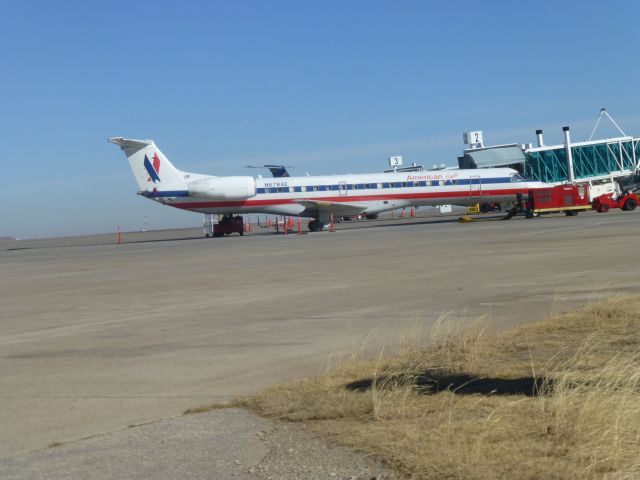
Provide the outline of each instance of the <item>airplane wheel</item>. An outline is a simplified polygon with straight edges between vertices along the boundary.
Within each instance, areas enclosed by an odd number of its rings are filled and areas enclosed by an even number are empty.
[[[626,211],[634,211],[637,206],[637,202],[633,199],[628,199],[624,204],[622,209]]]
[[[313,220],[309,222],[308,227],[311,232],[314,232],[322,230],[323,226],[323,224],[316,220]]]

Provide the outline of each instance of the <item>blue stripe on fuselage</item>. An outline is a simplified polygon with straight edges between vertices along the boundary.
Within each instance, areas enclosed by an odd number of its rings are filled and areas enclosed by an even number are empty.
[[[178,190],[174,191],[149,191],[144,193],[144,196],[151,197],[185,197],[189,196],[188,190]]]
[[[404,181],[382,182],[350,183],[342,185],[348,190],[372,190],[402,188],[414,188],[468,185],[509,184],[514,183],[510,177],[483,178],[458,179],[449,179],[425,181]],[[281,187],[257,187],[256,194],[277,194],[286,193],[303,192],[301,186],[291,186]],[[339,184],[324,184],[320,185],[304,185],[304,192],[335,191],[339,190]],[[294,188],[293,192],[288,189]]]

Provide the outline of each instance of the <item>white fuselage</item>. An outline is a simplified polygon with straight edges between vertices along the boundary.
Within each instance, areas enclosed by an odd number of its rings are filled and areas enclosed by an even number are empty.
[[[304,201],[311,201],[321,204],[326,203],[328,211],[332,205],[359,206],[364,214],[374,214],[394,209],[413,206],[431,206],[448,204],[467,205],[478,203],[514,202],[518,193],[526,194],[529,189],[543,187],[542,183],[523,180],[515,170],[507,168],[466,170],[443,170],[399,173],[348,174],[342,175],[271,178],[255,178],[255,195],[242,200],[224,200],[196,195],[185,190],[153,191],[144,195],[167,205],[182,209],[204,213],[234,214],[263,213],[291,215],[316,216]]]

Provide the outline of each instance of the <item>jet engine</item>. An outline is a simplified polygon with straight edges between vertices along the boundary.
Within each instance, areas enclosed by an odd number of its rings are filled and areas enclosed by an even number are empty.
[[[213,177],[190,182],[188,184],[189,195],[219,200],[244,200],[256,195],[256,185],[253,177],[245,176],[231,176],[229,177]]]

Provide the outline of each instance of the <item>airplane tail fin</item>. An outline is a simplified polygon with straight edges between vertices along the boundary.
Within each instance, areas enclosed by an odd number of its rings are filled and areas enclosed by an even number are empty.
[[[156,189],[172,189],[186,185],[185,178],[185,173],[175,168],[163,153],[160,151],[152,140],[142,140],[126,139],[122,137],[108,138],[108,142],[118,145],[123,151],[127,157],[139,187],[140,191],[148,191]]]

